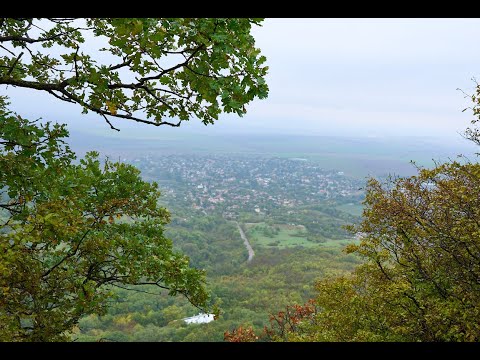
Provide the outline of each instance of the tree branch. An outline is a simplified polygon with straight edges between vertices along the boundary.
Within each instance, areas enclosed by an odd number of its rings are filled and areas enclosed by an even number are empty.
[[[27,36],[12,35],[6,36],[0,36],[0,42],[14,41],[30,43],[34,43],[54,40],[64,35],[68,35],[70,31],[69,32],[65,32],[53,35],[49,37],[44,38],[40,38],[34,39]],[[75,29],[70,30],[72,31]]]
[[[174,127],[179,127],[182,121],[181,119],[178,123],[172,123],[165,121],[161,121],[157,122],[146,120],[136,117],[132,115],[114,114],[109,111],[106,111],[91,105],[82,100],[75,95],[72,94],[63,88],[62,87],[59,91],[63,93],[67,97],[82,105],[88,109],[99,114],[103,116],[104,115],[131,120],[138,122],[152,125],[156,126],[167,125]]]
[[[80,48],[77,44],[77,48],[73,58],[74,62],[75,70],[75,78],[78,83],[78,81],[79,76],[78,69],[77,61],[78,53]]]
[[[0,208],[2,208],[10,212],[13,212],[18,214],[22,212],[21,211],[10,207],[17,205],[21,205],[18,203],[14,203],[16,204],[9,204],[11,205],[5,204],[0,204]]]
[[[48,84],[49,83],[44,84],[39,82],[15,79],[8,77],[0,77],[0,84],[3,84],[28,88],[46,91],[52,94],[52,91],[57,91],[62,93],[67,98],[71,100],[70,102],[75,102],[98,114],[131,120],[138,122],[156,126],[166,125],[174,127],[180,127],[182,120],[180,120],[176,123],[165,121],[160,121],[156,122],[143,119],[131,115],[115,114],[93,106],[82,100],[77,96],[64,89],[68,84],[69,79],[65,80],[60,83]],[[66,101],[68,100],[57,95],[56,97]]]
[[[0,45],[0,47],[7,51],[8,52],[12,55],[15,56],[15,53],[14,53],[2,45]]]
[[[154,76],[146,77],[141,78],[138,80],[140,85],[144,84],[146,81],[153,80],[157,80],[167,73],[168,73],[184,66],[188,64],[193,57],[201,50],[205,48],[205,44],[201,44],[201,45],[197,47],[187,59],[183,62],[169,68],[162,71],[158,74]]]
[[[54,90],[60,91],[68,84],[66,80],[60,83],[43,83],[18,79],[16,79],[9,77],[2,76],[0,79],[0,84],[2,84],[22,87],[45,91]]]
[[[187,292],[188,291],[176,289],[174,289],[178,292],[184,296],[185,296],[188,301],[194,306],[198,309],[203,312],[207,312],[206,311],[205,309],[200,307],[193,302],[189,296]],[[158,287],[162,288],[163,289],[170,290],[172,289],[159,284],[159,281],[156,282],[140,282],[133,284],[136,285],[155,285]]]
[[[48,94],[49,93],[55,97],[63,101],[71,103],[75,103],[76,102],[68,98],[60,96],[55,93],[51,90],[47,90]]]
[[[115,65],[109,67],[108,70],[116,70],[125,66],[126,66],[130,65],[133,59],[132,58],[119,64]]]
[[[57,263],[52,267],[42,274],[42,278],[46,277],[47,276],[54,270],[64,262],[75,255],[80,247],[81,244],[92,229],[92,228],[95,223],[93,223],[91,228],[86,231],[76,245],[73,251],[69,251],[65,257],[63,258]]]
[[[7,72],[7,76],[11,76],[10,75],[18,62],[23,55],[24,53],[25,52],[21,52],[10,67],[9,71]]]
[[[114,127],[108,119],[105,114],[101,114],[102,116],[110,127],[112,129],[118,131],[120,131],[120,129]]]

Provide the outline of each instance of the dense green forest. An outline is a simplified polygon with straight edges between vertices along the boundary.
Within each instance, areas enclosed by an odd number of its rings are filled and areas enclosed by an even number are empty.
[[[191,260],[194,266],[206,269],[208,287],[221,309],[221,314],[218,320],[205,324],[187,324],[181,319],[198,314],[198,310],[185,301],[178,298],[173,299],[165,294],[158,296],[135,291],[117,290],[118,299],[113,302],[106,316],[90,315],[80,320],[77,338],[81,341],[97,341],[101,339],[116,341],[223,341],[224,331],[233,329],[243,324],[251,325],[259,332],[269,323],[269,315],[292,303],[303,303],[314,295],[314,285],[317,280],[351,271],[360,260],[353,255],[342,254],[340,246],[329,246],[312,242],[312,246],[307,247],[301,246],[282,247],[278,246],[257,246],[257,242],[251,241],[255,251],[255,256],[251,263],[247,263],[247,253],[236,227],[231,221],[198,213],[177,210],[167,233],[174,242]]]

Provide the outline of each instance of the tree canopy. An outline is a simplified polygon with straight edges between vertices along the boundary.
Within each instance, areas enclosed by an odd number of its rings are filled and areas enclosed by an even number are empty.
[[[204,271],[190,266],[188,257],[174,251],[172,241],[164,236],[164,226],[170,219],[169,212],[158,203],[160,194],[157,184],[142,180],[139,170],[130,165],[99,159],[99,153],[91,152],[79,160],[67,145],[68,132],[65,126],[26,119],[9,108],[8,96],[0,96],[0,341],[66,341],[82,315],[104,313],[115,288],[136,285],[149,285],[166,290],[170,295],[183,294],[196,308],[217,313],[206,289]],[[205,124],[212,124],[223,113],[234,113],[241,116],[246,112],[245,106],[256,97],[265,98],[269,91],[264,79],[269,67],[262,65],[266,59],[255,46],[250,27],[261,24],[261,19],[140,19],[0,18],[0,85],[42,91],[59,100],[80,105],[85,113],[90,111],[101,115],[111,128],[118,130],[110,120],[115,118],[153,125],[179,126],[182,122],[195,117]]]
[[[406,178],[392,178],[383,183],[374,179],[369,179],[362,222],[356,226],[351,226],[350,230],[361,234],[361,243],[350,245],[345,249],[347,253],[354,253],[363,258],[363,264],[350,274],[322,280],[316,284],[317,296],[312,303],[305,307],[295,307],[272,317],[272,328],[265,331],[264,338],[276,341],[480,341],[480,283],[480,164],[454,161],[438,165],[432,169],[420,169],[418,175]],[[257,336],[248,329],[240,328],[224,335],[227,341],[253,341]]]
[[[47,124],[41,126],[12,114],[0,113],[0,186],[3,190],[0,208],[6,210],[0,226],[0,339],[14,341],[20,340],[39,341],[65,340],[67,332],[75,326],[81,316],[94,312],[102,314],[114,287],[148,284],[168,290],[171,295],[182,293],[196,306],[206,308],[208,299],[204,271],[190,268],[188,258],[174,251],[170,240],[163,235],[163,227],[169,220],[169,212],[158,204],[159,192],[155,183],[147,183],[141,179],[139,170],[130,165],[106,161],[101,165],[97,153],[92,152],[75,164],[76,157],[62,141],[68,134],[64,126]]]
[[[205,124],[212,124],[221,113],[234,113],[242,116],[246,111],[245,106],[256,97],[265,99],[269,89],[264,79],[269,67],[263,65],[266,59],[255,46],[254,39],[250,32],[252,25],[259,25],[262,19],[234,18],[223,19],[217,18],[162,18],[54,19],[14,19],[0,18],[0,84],[39,90],[43,91],[60,100],[81,105],[85,113],[89,111],[99,114],[114,128],[109,119],[116,118],[156,125],[180,126],[181,122],[196,117]]]
[[[480,165],[476,163],[461,164],[455,161],[439,165],[432,169],[421,169],[417,176],[397,180],[383,186],[376,180],[370,180],[363,221],[355,230],[362,232],[363,238],[359,245],[352,245],[346,250],[360,254],[366,261],[351,278],[339,279],[332,284],[321,283],[317,286],[320,293],[319,305],[327,308],[319,317],[319,324],[339,320],[337,329],[329,334],[334,338],[350,340],[465,341],[478,341],[480,337],[479,315],[480,291],[478,280],[480,276],[480,225],[478,221],[480,217]],[[345,310],[343,315],[339,315],[334,300],[344,298],[341,305]]]
[[[359,224],[346,227],[361,238],[360,243],[347,245],[344,251],[358,255],[363,262],[350,274],[326,278],[316,283],[317,297],[303,306],[297,304],[270,317],[271,327],[264,330],[263,335],[254,334],[251,328],[241,327],[225,332],[225,340],[234,342],[263,340],[286,341],[467,341],[479,342],[480,338],[480,225],[480,164],[460,156],[461,160],[435,164],[432,168],[418,168],[417,175],[409,177],[390,177],[384,181],[372,178],[368,180],[362,220]],[[473,116],[472,127],[466,130],[464,137],[480,145],[480,133],[477,126],[480,118],[480,85],[477,84],[476,93],[471,96]]]

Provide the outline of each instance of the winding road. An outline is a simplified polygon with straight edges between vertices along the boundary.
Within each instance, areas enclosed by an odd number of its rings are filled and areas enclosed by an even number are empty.
[[[243,230],[237,221],[234,222],[236,223],[242,239],[243,239],[248,252],[248,257],[247,262],[250,262],[253,258],[255,254],[253,249],[246,236]]]

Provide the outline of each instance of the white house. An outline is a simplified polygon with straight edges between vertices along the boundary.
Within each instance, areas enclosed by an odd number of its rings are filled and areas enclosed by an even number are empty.
[[[212,314],[208,314],[200,313],[200,314],[190,317],[182,319],[188,324],[194,323],[197,324],[204,323],[208,323],[214,320],[214,315]]]

